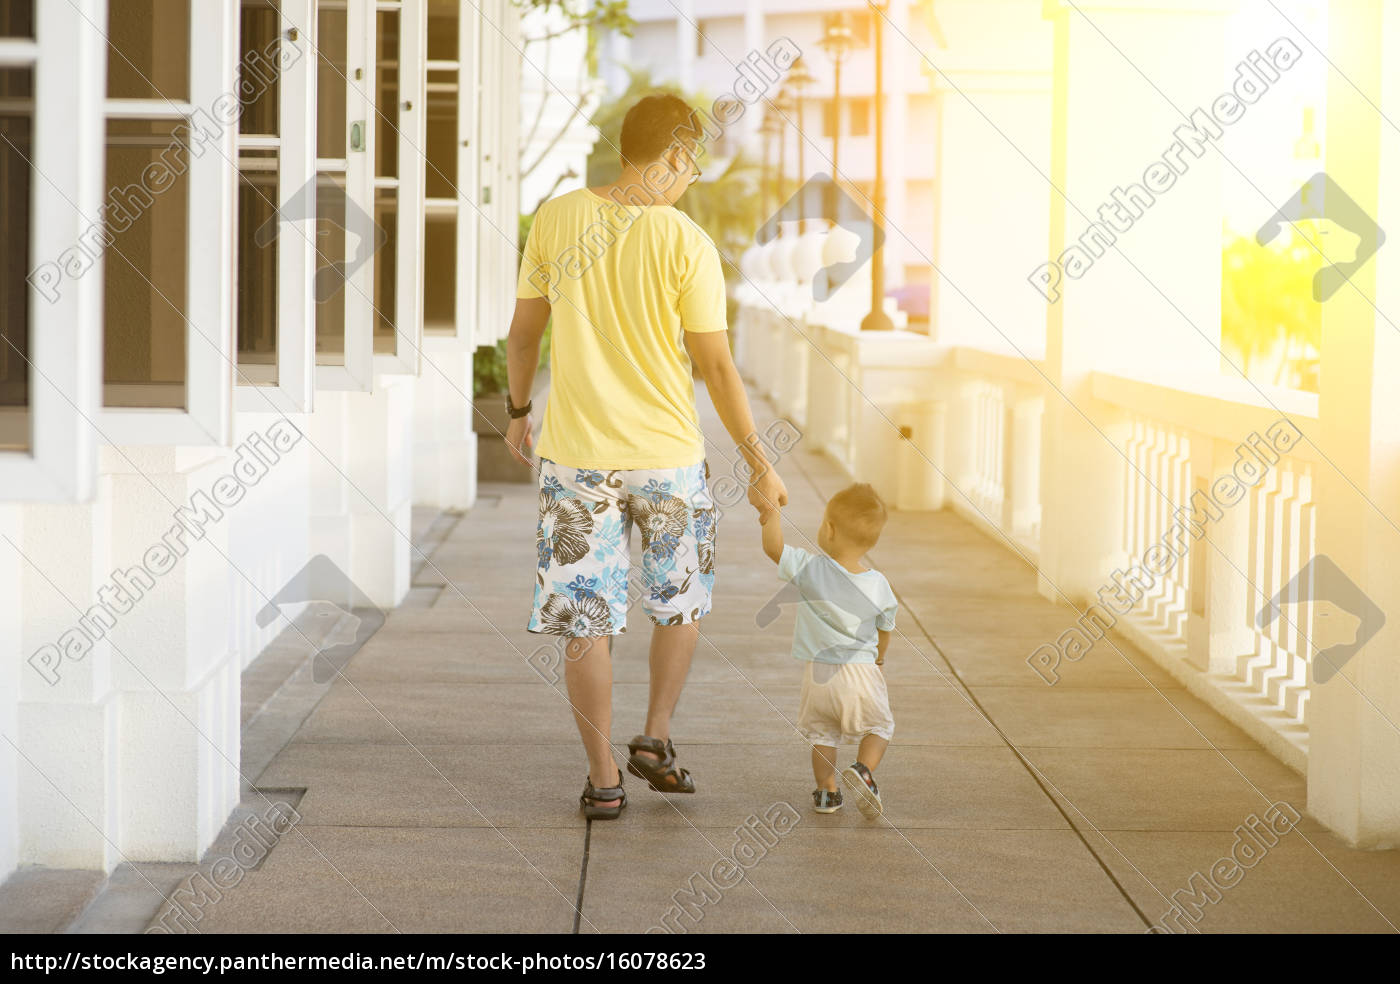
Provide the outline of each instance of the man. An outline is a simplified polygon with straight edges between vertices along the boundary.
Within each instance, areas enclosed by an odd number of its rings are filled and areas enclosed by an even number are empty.
[[[654,624],[650,649],[650,694],[645,733],[629,742],[628,770],[661,792],[688,793],[696,788],[687,770],[679,767],[670,737],[671,722],[696,646],[699,619],[709,612],[714,575],[715,510],[706,483],[705,443],[696,412],[692,365],[700,371],[721,421],[738,448],[726,460],[741,456],[752,471],[748,498],[761,515],[787,502],[786,489],[757,441],[751,410],[728,346],[725,290],[718,250],[702,230],[673,205],[700,173],[695,163],[701,130],[696,112],[676,96],[661,94],[643,98],[626,114],[621,133],[622,176],[613,184],[566,193],[541,205],[531,228],[520,269],[517,304],[507,343],[511,421],[506,438],[518,460],[528,465],[532,447],[529,400],[544,330],[552,315],[550,393],[539,448],[538,564],[529,629],[567,637],[565,680],[590,768],[580,805],[589,819],[616,819],[627,800],[611,749],[611,638],[625,629],[629,586],[639,582],[643,607]],[[631,526],[640,526],[644,561],[638,577],[628,569]]]

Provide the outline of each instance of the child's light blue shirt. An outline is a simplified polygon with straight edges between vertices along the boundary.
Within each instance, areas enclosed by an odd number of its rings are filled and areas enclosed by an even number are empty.
[[[875,663],[878,651],[878,631],[894,630],[898,602],[885,576],[874,569],[861,573],[852,573],[824,554],[785,545],[778,566],[779,577],[790,584],[775,600],[779,604],[789,600],[798,602],[792,654],[796,659],[822,663]]]

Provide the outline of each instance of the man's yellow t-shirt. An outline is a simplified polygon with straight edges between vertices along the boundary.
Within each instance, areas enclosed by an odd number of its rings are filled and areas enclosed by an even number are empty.
[[[718,252],[709,237],[687,215],[668,205],[622,206],[583,188],[552,199],[539,208],[528,236],[518,280],[518,298],[545,298],[551,302],[550,391],[537,454],[568,467],[607,469],[668,468],[696,464],[704,458],[704,443],[696,411],[691,362],[683,343],[683,331],[724,331],[727,327],[725,287]]]

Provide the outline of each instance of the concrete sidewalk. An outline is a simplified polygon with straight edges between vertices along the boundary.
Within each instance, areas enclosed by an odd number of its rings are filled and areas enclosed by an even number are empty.
[[[662,797],[628,776],[630,805],[620,822],[585,825],[575,805],[587,771],[549,639],[524,632],[534,560],[535,493],[531,485],[484,488],[479,505],[452,529],[419,574],[414,606],[394,611],[255,778],[270,800],[290,796],[300,818],[258,865],[199,914],[199,932],[570,932],[635,932],[657,927],[696,932],[1143,931],[1173,907],[1171,899],[1231,852],[1239,827],[1280,799],[1303,811],[1306,784],[1120,639],[1121,654],[1102,644],[1049,688],[1026,666],[1025,655],[1072,624],[1071,612],[1040,599],[1024,562],[952,514],[894,514],[872,561],[885,571],[901,600],[898,630],[886,662],[897,734],[879,775],[888,810],[878,822],[866,822],[852,804],[830,817],[811,812],[809,752],[795,730],[800,670],[788,655],[793,612],[760,630],[754,616],[780,587],[747,504],[730,506],[719,535],[717,595],[675,723],[674,742],[700,788],[694,797]],[[1170,923],[1204,932],[1394,931],[1400,923],[1400,855],[1350,851],[1306,817],[1191,920]],[[847,482],[833,463],[799,444],[780,465],[791,494],[788,541],[814,539],[825,497]],[[642,727],[647,694],[646,619],[638,610],[615,653],[614,740],[621,746]],[[727,472],[728,440],[711,417],[712,480]]]

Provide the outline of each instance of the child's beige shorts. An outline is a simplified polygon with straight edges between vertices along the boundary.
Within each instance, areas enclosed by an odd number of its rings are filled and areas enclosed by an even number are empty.
[[[806,662],[803,677],[798,725],[803,737],[813,744],[828,746],[857,743],[871,733],[890,741],[894,731],[894,721],[890,711],[887,687],[882,669],[873,663],[833,664]]]

